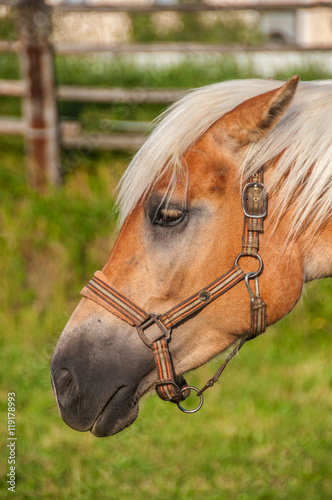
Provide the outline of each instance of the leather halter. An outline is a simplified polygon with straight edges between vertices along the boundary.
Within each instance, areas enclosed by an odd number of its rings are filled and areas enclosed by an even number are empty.
[[[263,262],[258,252],[259,248],[259,234],[263,232],[263,221],[267,214],[267,195],[263,180],[263,170],[261,168],[249,178],[243,190],[242,201],[244,216],[244,224],[241,253],[236,258],[234,267],[208,285],[163,314],[147,313],[113,286],[101,271],[97,271],[91,281],[80,291],[83,296],[92,300],[131,325],[136,327],[138,334],[144,343],[153,350],[158,376],[158,380],[155,386],[155,390],[161,399],[177,403],[180,409],[188,414],[198,410],[202,406],[203,398],[202,393],[216,382],[229,361],[239,350],[245,342],[263,333],[266,327],[266,305],[259,294],[258,278],[263,270]],[[239,343],[224,362],[214,376],[200,391],[196,388],[187,385],[183,377],[175,377],[171,356],[168,347],[173,329],[190,318],[237,284],[244,280],[250,296],[251,320],[250,331],[246,336],[242,337]],[[193,410],[186,410],[178,403],[189,396],[191,389],[195,390],[201,399],[200,404]],[[239,264],[241,257],[252,257],[259,261],[259,269],[255,272],[244,273]],[[251,291],[250,280],[255,280],[255,294]]]

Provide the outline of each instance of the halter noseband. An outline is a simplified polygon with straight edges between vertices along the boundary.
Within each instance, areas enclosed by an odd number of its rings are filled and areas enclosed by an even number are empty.
[[[234,267],[208,285],[163,314],[147,313],[114,287],[101,271],[97,271],[92,279],[82,290],[81,294],[102,306],[107,310],[136,328],[141,340],[153,351],[158,375],[158,380],[154,387],[160,399],[177,403],[179,408],[186,413],[192,413],[199,410],[203,403],[203,392],[217,381],[227,364],[243,345],[247,341],[263,333],[266,327],[266,305],[260,296],[259,291],[258,278],[263,270],[263,262],[258,252],[259,248],[259,234],[263,232],[263,221],[267,214],[267,194],[263,181],[263,170],[261,168],[249,178],[243,190],[242,201],[244,216],[244,224],[241,253],[236,257]],[[251,323],[249,334],[244,336],[215,374],[201,390],[187,385],[183,377],[176,377],[168,346],[173,328],[186,321],[195,313],[200,311],[213,301],[228,291],[244,279],[250,297]],[[241,257],[252,257],[258,260],[259,266],[258,271],[244,273],[239,264]],[[195,390],[200,398],[200,404],[193,410],[186,410],[179,403],[189,396],[191,390]],[[255,280],[255,294],[251,291],[250,280]]]

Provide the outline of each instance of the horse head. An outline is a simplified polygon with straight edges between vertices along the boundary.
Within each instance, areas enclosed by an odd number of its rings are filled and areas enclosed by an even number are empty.
[[[268,325],[278,321],[291,310],[299,299],[304,281],[322,275],[322,249],[311,243],[304,252],[303,240],[310,229],[310,224],[302,226],[296,237],[289,237],[297,205],[286,202],[280,211],[283,182],[290,172],[278,172],[278,164],[287,153],[288,141],[277,141],[280,147],[262,161],[258,158],[275,131],[284,130],[293,116],[292,105],[299,78],[295,76],[283,85],[274,81],[237,84],[230,82],[194,91],[174,105],[136,156],[123,179],[120,194],[122,214],[121,230],[110,256],[102,271],[104,290],[114,288],[110,307],[93,298],[86,292],[67,324],[58,342],[51,363],[52,383],[62,418],[72,428],[99,436],[115,434],[134,422],[138,414],[139,399],[154,387],[158,376],[154,353],[147,342],[143,342],[134,323],[116,311],[116,297],[121,295],[120,308],[130,303],[135,310],[161,315],[170,311],[233,267],[243,241],[243,182],[259,168],[263,169],[269,198],[268,216],[259,240],[259,254],[264,265],[259,274],[259,293],[266,305]],[[190,318],[186,317],[169,328],[166,341],[173,370],[177,377],[203,364],[247,335],[251,325],[250,290],[243,279],[203,308],[190,311]],[[258,260],[245,252],[238,263],[241,276],[257,273]],[[319,235],[324,242],[324,231]]]

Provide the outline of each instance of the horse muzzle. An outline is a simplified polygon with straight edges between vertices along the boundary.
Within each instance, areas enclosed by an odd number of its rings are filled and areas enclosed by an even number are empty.
[[[53,390],[56,398],[60,414],[65,423],[73,429],[84,432],[89,430],[97,437],[109,436],[119,432],[134,422],[138,415],[139,407],[138,403],[140,395],[139,386],[146,385],[141,383],[154,369],[154,362],[150,350],[139,341],[127,343],[125,339],[126,334],[116,328],[110,329],[109,323],[96,317],[87,321],[85,325],[69,332],[65,329],[54,352],[51,363],[51,377]],[[146,362],[142,364],[142,355]]]

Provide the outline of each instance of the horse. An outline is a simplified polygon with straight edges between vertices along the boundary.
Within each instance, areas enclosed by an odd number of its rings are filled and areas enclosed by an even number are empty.
[[[300,82],[299,76],[294,76],[286,82],[256,79],[221,82],[192,90],[162,114],[150,136],[132,160],[121,181],[118,193],[119,215],[119,234],[107,262],[82,290],[82,297],[59,339],[51,360],[52,385],[62,419],[75,430],[88,431],[98,437],[116,434],[134,422],[138,415],[140,398],[154,388],[162,399],[176,403],[185,412],[185,400],[192,391],[199,395],[196,411],[203,403],[203,391],[212,386],[230,359],[246,341],[264,332],[266,327],[278,321],[291,311],[299,299],[306,281],[331,276],[332,214],[332,140],[332,81]],[[187,385],[183,375],[229,349],[233,350],[217,373],[201,390]]]

